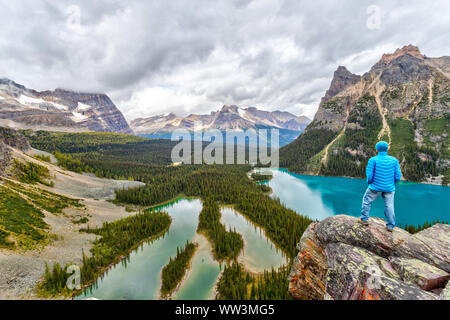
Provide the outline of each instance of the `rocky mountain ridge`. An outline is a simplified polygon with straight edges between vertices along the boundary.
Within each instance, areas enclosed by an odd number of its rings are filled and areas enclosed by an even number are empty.
[[[130,125],[133,130],[136,134],[158,137],[169,138],[172,132],[177,129],[184,129],[190,131],[194,130],[194,124],[198,122],[200,130],[216,129],[221,131],[230,130],[240,130],[264,128],[276,128],[281,130],[280,135],[281,139],[285,139],[291,141],[297,137],[312,120],[304,116],[297,116],[288,112],[278,111],[266,111],[260,110],[254,107],[243,108],[233,105],[224,105],[221,110],[215,111],[205,115],[191,114],[185,117],[176,116],[172,113],[164,115],[159,115],[147,118],[139,118],[132,121]]]
[[[357,218],[344,215],[338,215],[311,224],[305,232],[297,246],[299,252],[294,261],[289,277],[289,292],[295,299],[362,300],[450,300],[450,225],[438,224],[413,235],[402,229],[396,228],[391,232],[386,231],[383,219],[371,218],[369,226],[363,226],[357,222]]]
[[[372,69],[381,68],[386,66],[398,57],[406,55],[406,54],[419,59],[425,59],[425,57],[420,51],[417,47],[410,44],[405,46],[401,48],[396,49],[394,53],[390,54],[383,54],[381,58],[372,68]]]
[[[171,113],[164,115],[159,115],[147,118],[139,118],[132,121],[131,126],[136,133],[145,134],[160,132],[170,132],[175,129],[185,129],[192,130],[196,121],[201,122],[201,129],[217,129],[221,130],[234,129],[242,129],[255,128],[256,125],[300,131],[303,130],[310,121],[307,117],[294,115],[288,112],[276,111],[267,111],[259,110],[255,107],[241,108],[234,105],[230,106],[224,105],[221,110],[212,112],[204,115],[191,114],[185,117],[181,117]]]
[[[450,180],[450,57],[430,58],[423,56],[417,47],[408,45],[390,54],[385,54],[368,72],[361,76],[353,74],[341,66],[336,70],[329,89],[322,99],[314,119],[297,140],[280,150],[280,165],[288,168],[295,172],[325,175],[364,177],[364,172],[368,159],[375,154],[374,145],[378,140],[387,140],[391,145],[390,153],[399,159],[405,178],[414,181],[448,184]]]
[[[0,79],[0,125],[13,128],[41,130],[56,131],[105,131],[123,133],[133,133],[124,117],[108,96],[104,94],[75,92],[62,89],[57,89],[53,91],[37,91],[16,83],[8,79]]]

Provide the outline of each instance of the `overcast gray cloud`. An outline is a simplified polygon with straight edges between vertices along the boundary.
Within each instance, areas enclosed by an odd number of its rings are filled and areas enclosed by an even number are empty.
[[[0,0],[0,77],[6,77],[39,91],[58,87],[89,92],[105,92],[111,97],[128,119],[170,112],[180,115],[213,111],[225,104],[257,107],[269,110],[277,109],[313,116],[337,66],[344,65],[352,72],[361,74],[368,70],[381,56],[407,44],[417,45],[426,56],[450,55],[450,1],[438,1],[320,1],[278,0],[216,1],[204,0],[100,1],[30,0],[12,1]]]

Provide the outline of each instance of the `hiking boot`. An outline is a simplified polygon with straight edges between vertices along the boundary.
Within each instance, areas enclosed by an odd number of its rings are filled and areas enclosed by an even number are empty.
[[[361,218],[359,218],[358,221],[359,223],[365,226],[368,226],[369,225],[369,221],[361,220]]]
[[[389,232],[393,232],[394,229],[392,228],[386,227],[386,230]]]

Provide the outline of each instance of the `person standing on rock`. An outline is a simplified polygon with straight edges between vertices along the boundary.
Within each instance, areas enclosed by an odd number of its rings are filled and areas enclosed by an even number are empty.
[[[363,197],[361,215],[359,222],[365,225],[369,225],[369,216],[372,202],[381,194],[384,201],[384,212],[387,220],[386,227],[388,231],[392,232],[395,226],[394,198],[395,190],[395,186],[401,179],[401,170],[397,159],[387,153],[389,147],[388,143],[384,141],[379,141],[375,147],[378,152],[378,155],[369,159],[366,169],[366,173],[367,181],[369,185]]]

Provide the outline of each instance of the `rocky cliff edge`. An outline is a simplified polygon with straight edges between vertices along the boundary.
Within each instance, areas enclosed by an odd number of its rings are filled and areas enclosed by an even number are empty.
[[[21,151],[25,151],[29,150],[30,146],[28,142],[23,135],[12,129],[0,127],[0,176],[2,176],[6,167],[9,165],[12,159],[8,146],[15,148]]]
[[[294,261],[289,277],[289,292],[295,299],[368,300],[450,300],[450,225],[437,224],[432,227],[415,234],[411,234],[397,227],[392,234],[385,229],[385,222],[378,218],[371,218],[369,226],[364,226],[358,223],[357,218],[344,215],[338,215],[311,224],[305,232],[297,246],[299,252]]]

